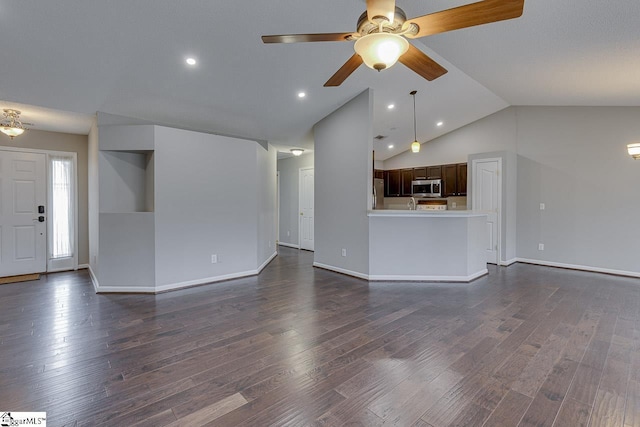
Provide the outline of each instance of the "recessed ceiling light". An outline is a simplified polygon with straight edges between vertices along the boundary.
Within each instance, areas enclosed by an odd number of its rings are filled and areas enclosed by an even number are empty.
[[[395,105],[394,104],[390,104],[386,107],[390,110],[391,110],[395,108]]]
[[[196,64],[197,62],[195,58],[190,57],[186,59],[186,63],[191,66],[197,65]]]
[[[439,127],[443,126],[444,122],[442,121],[440,121],[435,124]]]
[[[388,149],[393,149],[394,147],[394,145],[393,144],[389,144],[388,147]]]
[[[298,98],[302,98],[301,99],[306,97],[306,93],[304,92],[300,92],[297,94]]]

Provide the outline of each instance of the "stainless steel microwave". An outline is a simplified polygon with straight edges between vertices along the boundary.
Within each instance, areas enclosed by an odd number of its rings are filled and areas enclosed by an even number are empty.
[[[441,197],[441,188],[442,186],[441,179],[437,179],[435,180],[422,180],[412,181],[412,197]]]

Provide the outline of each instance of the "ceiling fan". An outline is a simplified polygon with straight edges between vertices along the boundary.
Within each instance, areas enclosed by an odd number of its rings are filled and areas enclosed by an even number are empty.
[[[367,9],[358,20],[356,33],[295,34],[285,35],[267,35],[262,37],[263,43],[286,43],[340,41],[355,41],[354,48],[356,52],[323,86],[328,87],[341,85],[363,62],[370,68],[380,71],[390,67],[398,61],[429,81],[434,80],[448,71],[406,40],[519,17],[523,14],[524,0],[486,0],[414,18],[407,19],[405,12],[396,5],[396,0],[367,0]]]

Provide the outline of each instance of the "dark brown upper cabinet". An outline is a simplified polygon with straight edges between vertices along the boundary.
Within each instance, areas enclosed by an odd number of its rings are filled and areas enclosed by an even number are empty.
[[[442,179],[442,168],[439,164],[438,166],[429,166],[425,169],[427,169],[427,179],[431,180],[434,179]]]
[[[401,179],[400,170],[390,170],[385,172],[385,196],[387,197],[400,196],[401,192]]]
[[[443,184],[443,197],[454,196],[466,196],[467,188],[467,163],[462,163],[460,164],[451,164],[442,166]]]
[[[414,180],[426,180],[427,178],[427,167],[419,167],[413,169],[414,173]]]
[[[412,182],[414,178],[414,169],[401,169],[401,196],[405,196],[410,197],[412,196]]]

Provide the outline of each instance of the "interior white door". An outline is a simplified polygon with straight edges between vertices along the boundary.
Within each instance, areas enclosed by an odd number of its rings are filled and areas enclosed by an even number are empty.
[[[46,219],[46,214],[38,211],[40,205],[45,210],[46,200],[46,161],[45,154],[8,151],[0,151],[0,276],[8,276],[42,272],[46,271],[46,223],[38,221],[40,217]]]
[[[473,209],[482,211],[487,213],[486,233],[487,237],[486,258],[487,263],[498,264],[499,256],[499,227],[500,195],[499,180],[500,160],[490,160],[488,161],[476,161],[473,163],[474,167],[473,186]]]
[[[300,216],[299,237],[300,235],[300,249],[314,251],[314,168],[300,169],[300,190],[299,194]]]

